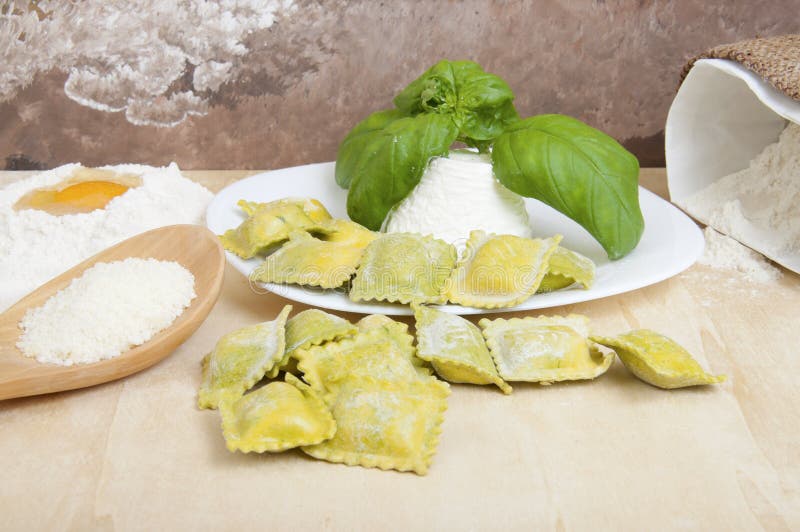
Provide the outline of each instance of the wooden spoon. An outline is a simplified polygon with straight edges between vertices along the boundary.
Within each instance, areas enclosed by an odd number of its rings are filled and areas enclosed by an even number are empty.
[[[172,225],[140,234],[105,250],[46,283],[19,301],[0,316],[0,400],[48,393],[90,386],[120,378],[142,370],[158,362],[170,354],[200,326],[218,299],[224,273],[225,257],[217,237],[204,227],[193,225]],[[171,326],[157,334],[147,342],[131,349],[116,357],[89,364],[66,366],[39,363],[35,359],[24,356],[16,346],[21,330],[18,325],[28,309],[40,306],[50,297],[96,263],[122,260],[129,257],[152,258],[177,262],[192,272],[195,278],[195,291],[197,296]]]

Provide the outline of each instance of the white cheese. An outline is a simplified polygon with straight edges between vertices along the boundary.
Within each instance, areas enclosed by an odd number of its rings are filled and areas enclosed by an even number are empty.
[[[26,355],[42,362],[69,366],[75,364],[90,363],[118,356],[133,346],[141,345],[170,325],[185,309],[196,296],[194,289],[194,277],[191,272],[176,262],[136,258],[129,258],[122,261],[96,264],[51,297],[41,306],[28,311],[19,325],[23,331],[16,346]]]
[[[465,150],[457,150],[450,153],[448,157],[435,158],[431,160],[418,185],[387,217],[384,228],[387,232],[414,232],[432,235],[457,245],[463,243],[469,236],[470,231],[479,229],[492,233],[531,237],[532,233],[523,198],[504,187],[494,178],[490,156]]]

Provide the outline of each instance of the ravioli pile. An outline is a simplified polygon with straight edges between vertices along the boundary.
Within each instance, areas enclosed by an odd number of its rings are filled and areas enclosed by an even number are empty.
[[[440,304],[448,302],[480,308],[503,308],[518,305],[535,293],[560,289],[577,283],[588,290],[595,278],[595,265],[590,259],[559,245],[560,234],[543,240],[473,231],[461,256],[451,243],[414,233],[375,233],[351,221],[333,218],[318,200],[285,198],[267,203],[240,201],[239,205],[248,217],[235,229],[230,230],[220,237],[225,249],[245,259],[266,255],[265,261],[254,270],[252,279],[259,282],[296,284],[327,289],[348,287],[350,300]]]
[[[588,318],[580,315],[483,320],[477,326],[462,317],[414,303],[417,345],[405,324],[382,315],[369,315],[355,323],[314,308],[289,317],[292,306],[287,304],[275,320],[239,329],[221,337],[213,351],[203,358],[198,407],[220,410],[223,434],[229,451],[276,452],[298,447],[310,456],[331,462],[426,474],[436,451],[450,388],[446,382],[496,386],[507,395],[513,391],[507,380],[546,383],[570,380],[594,379],[608,370],[617,352],[624,365],[643,381],[665,389],[722,382],[725,376],[708,375],[689,353],[669,339],[649,330],[633,331],[615,338],[590,336]],[[614,350],[602,352],[600,344]],[[285,380],[276,380],[283,371]]]

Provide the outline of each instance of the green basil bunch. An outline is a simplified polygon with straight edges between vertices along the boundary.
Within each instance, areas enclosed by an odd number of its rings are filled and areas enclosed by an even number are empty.
[[[491,150],[494,176],[506,187],[520,195],[537,199],[561,212],[581,225],[602,245],[612,260],[628,254],[637,244],[645,227],[638,199],[638,160],[611,137],[571,117],[553,114],[520,119],[513,104],[514,94],[502,78],[485,72],[473,61],[443,61],[433,66],[396,96],[393,109],[373,113],[354,127],[339,146],[334,177],[341,187],[348,188],[347,208],[350,218],[373,230],[379,230],[389,211],[407,196],[419,182],[431,157],[447,155],[453,142],[459,141],[485,152]]]

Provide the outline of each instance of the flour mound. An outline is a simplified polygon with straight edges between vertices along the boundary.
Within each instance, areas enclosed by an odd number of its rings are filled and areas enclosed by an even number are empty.
[[[79,165],[70,164],[37,174],[0,190],[0,312],[45,282],[108,247],[145,231],[173,224],[203,224],[205,210],[213,196],[206,188],[183,177],[174,163],[167,167],[159,168],[132,164],[103,167],[117,172],[137,175],[142,179],[142,184],[111,200],[105,208],[86,213],[58,216],[34,209],[15,211],[13,205],[29,191],[58,184],[70,175]]]
[[[768,146],[750,162],[749,167],[720,179],[685,200],[682,206],[696,217],[737,240],[747,243],[772,258],[800,253],[800,125],[791,122],[781,134],[777,142]]]
[[[761,283],[767,283],[775,281],[782,277],[781,271],[769,263],[763,256],[725,235],[717,232],[712,227],[707,227],[704,232],[706,243],[704,253],[699,262],[714,268],[738,271],[748,280]]]

